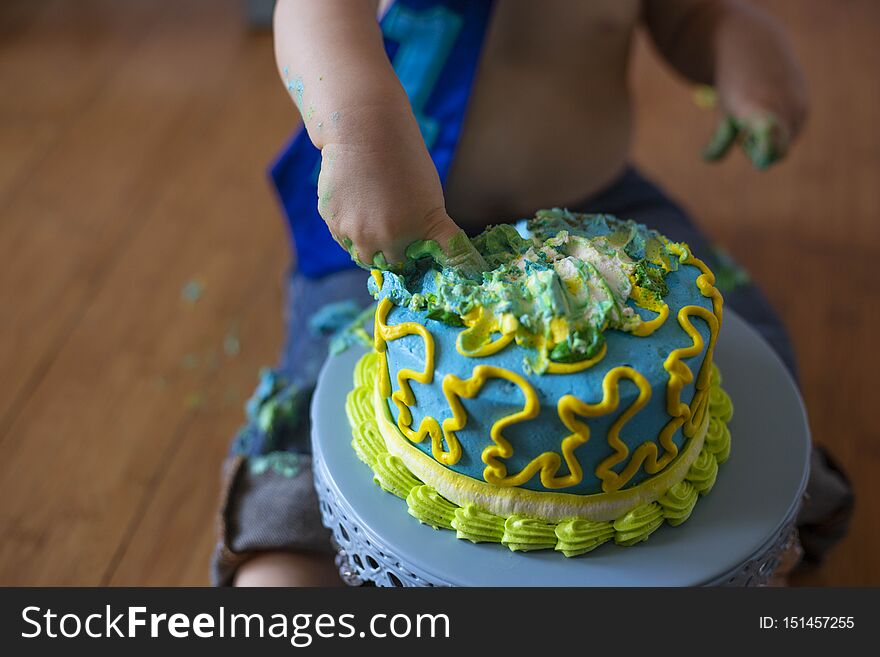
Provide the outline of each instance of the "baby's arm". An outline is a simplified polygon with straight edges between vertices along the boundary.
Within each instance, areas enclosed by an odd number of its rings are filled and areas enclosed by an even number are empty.
[[[715,85],[722,108],[736,123],[757,134],[769,129],[770,147],[776,157],[781,157],[801,130],[807,114],[807,93],[805,81],[783,30],[771,17],[744,2],[737,0],[646,0],[644,18],[651,36],[659,51],[682,75],[695,82]]]
[[[278,0],[275,13],[275,47],[277,63],[283,79],[302,116],[309,138],[323,154],[318,185],[318,209],[334,237],[363,266],[402,262],[406,247],[418,239],[435,240],[443,249],[460,230],[448,216],[439,177],[426,148],[407,97],[386,56],[376,16],[377,2],[364,0]]]

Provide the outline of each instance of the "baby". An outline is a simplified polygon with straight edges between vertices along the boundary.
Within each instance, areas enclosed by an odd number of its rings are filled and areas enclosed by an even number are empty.
[[[626,74],[635,30],[646,30],[660,54],[687,79],[714,87],[725,118],[710,155],[720,156],[737,135],[756,165],[763,167],[785,154],[801,130],[807,111],[806,85],[782,30],[769,16],[738,0],[546,0],[401,0],[391,3],[356,0],[278,0],[275,15],[276,58],[281,76],[303,120],[304,130],[272,169],[293,232],[298,262],[290,280],[288,340],[280,368],[266,377],[248,407],[251,420],[235,441],[227,468],[228,487],[222,510],[222,534],[214,564],[215,582],[243,585],[306,585],[338,582],[327,532],[321,527],[311,482],[307,422],[301,421],[328,340],[307,317],[329,302],[353,300],[355,309],[368,303],[364,272],[351,266],[352,259],[363,266],[393,267],[405,260],[407,247],[417,240],[433,240],[448,263],[479,270],[479,258],[461,232],[474,235],[489,224],[513,221],[547,207],[609,213],[649,225],[713,263],[708,243],[682,210],[628,163],[633,118]],[[759,329],[794,372],[790,343],[775,315],[755,286],[743,285],[725,292],[725,301]]]

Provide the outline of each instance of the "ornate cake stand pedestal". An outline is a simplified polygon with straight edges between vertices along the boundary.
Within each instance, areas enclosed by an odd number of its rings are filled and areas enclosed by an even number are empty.
[[[698,503],[689,521],[678,527],[662,526],[645,543],[629,548],[609,543],[583,556],[568,559],[551,550],[524,553],[512,552],[500,544],[475,544],[457,539],[453,531],[435,530],[408,515],[405,502],[374,485],[370,469],[356,458],[344,409],[345,398],[352,385],[352,369],[364,351],[355,349],[327,359],[311,405],[314,478],[324,524],[332,531],[338,552],[337,561],[343,581],[354,586],[369,582],[381,586],[745,586],[766,584],[783,554],[796,540],[794,522],[807,483],[810,441],[805,412],[795,384],[775,353],[753,329],[728,309],[715,357],[736,410],[731,424],[732,444],[730,459],[720,467],[715,489]]]

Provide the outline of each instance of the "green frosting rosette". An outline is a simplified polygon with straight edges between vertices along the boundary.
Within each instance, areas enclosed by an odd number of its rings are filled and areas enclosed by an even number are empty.
[[[663,496],[658,501],[663,510],[663,516],[670,525],[677,526],[683,523],[689,518],[698,499],[698,492],[691,482],[685,480],[675,485]]]
[[[456,509],[451,525],[457,531],[457,538],[469,540],[475,543],[480,542],[501,542],[504,534],[504,519],[479,509],[472,504]]]
[[[513,551],[525,551],[554,548],[558,540],[555,533],[555,525],[536,519],[514,515],[507,518],[504,524],[504,533],[501,542]]]
[[[372,390],[378,366],[378,353],[371,352],[359,359],[354,369],[353,378],[355,387],[364,387]]]
[[[625,546],[631,546],[644,541],[664,523],[664,516],[662,507],[656,501],[635,508],[619,519],[613,522],[615,543]]]
[[[720,386],[711,386],[709,393],[709,414],[724,423],[728,423],[732,419],[733,413],[733,407],[731,399],[725,391]]]
[[[702,495],[707,494],[714,485],[718,471],[718,464],[716,459],[712,453],[704,446],[697,458],[691,466],[686,476],[686,480],[693,484],[694,488]]]
[[[406,499],[413,488],[422,484],[412,475],[400,458],[387,452],[379,454],[373,466],[374,472],[374,481],[383,489],[401,498]]]
[[[352,431],[353,438],[352,445],[358,458],[372,468],[379,456],[387,451],[382,437],[379,432],[377,425],[374,420],[366,420],[355,427]]]
[[[423,523],[435,528],[453,529],[453,521],[455,516],[456,506],[444,498],[435,490],[427,485],[419,485],[411,489],[406,499],[409,514]]]
[[[711,365],[710,376],[710,386],[717,387],[721,386],[722,382],[722,376],[720,370],[717,365],[713,362]]]
[[[352,425],[357,426],[366,421],[374,418],[374,414],[372,408],[372,389],[365,386],[360,386],[352,389],[348,394],[346,399],[345,408],[346,413]]]
[[[593,550],[614,537],[616,531],[610,522],[598,522],[581,519],[572,519],[558,523],[555,529],[557,541],[555,549],[562,552],[567,557],[577,556]]]
[[[722,464],[728,459],[730,452],[730,444],[731,438],[729,430],[726,424],[715,417],[711,416],[710,417],[704,444],[706,449],[714,455],[718,464]]]

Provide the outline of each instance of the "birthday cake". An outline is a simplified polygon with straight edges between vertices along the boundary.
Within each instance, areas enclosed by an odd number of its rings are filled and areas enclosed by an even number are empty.
[[[604,215],[584,215],[556,209],[540,212],[523,227],[493,226],[471,241],[490,268],[477,280],[427,257],[415,259],[398,272],[373,270],[367,285],[377,301],[372,350],[359,361],[346,405],[356,452],[383,489],[405,500],[409,515],[434,528],[454,531],[461,540],[501,543],[512,550],[556,549],[568,557],[586,553],[609,541],[627,546],[644,541],[665,522],[675,527],[687,520],[700,496],[709,493],[729,452],[732,406],[711,358],[722,319],[722,299],[711,271],[682,243],[674,243],[645,226]]]

